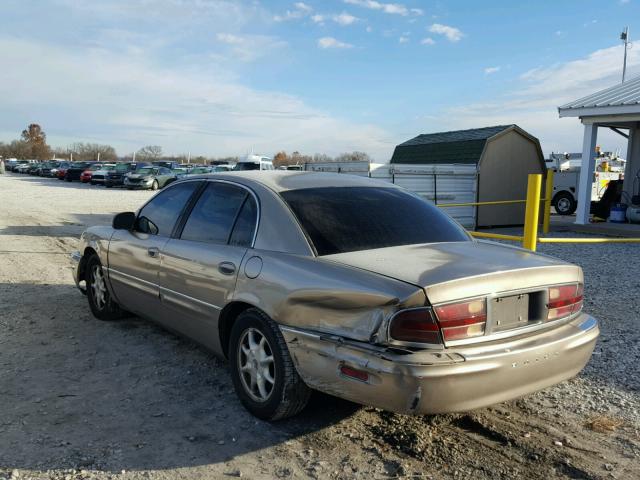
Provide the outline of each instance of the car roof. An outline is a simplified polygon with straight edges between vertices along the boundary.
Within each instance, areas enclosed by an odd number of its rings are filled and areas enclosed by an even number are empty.
[[[397,188],[394,184],[359,176],[326,172],[311,172],[275,170],[271,171],[259,171],[239,171],[221,172],[192,176],[191,180],[199,178],[210,179],[222,179],[231,181],[235,180],[244,184],[258,183],[274,191],[279,192],[302,189],[336,187],[368,187]]]

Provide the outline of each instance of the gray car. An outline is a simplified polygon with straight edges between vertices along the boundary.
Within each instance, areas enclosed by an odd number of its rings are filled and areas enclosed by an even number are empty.
[[[589,360],[599,332],[597,320],[582,311],[583,274],[580,267],[529,251],[472,239],[464,229],[434,205],[393,184],[347,175],[301,172],[234,172],[191,177],[173,183],[136,211],[117,214],[111,227],[91,227],[82,234],[75,271],[76,283],[87,294],[92,313],[101,320],[116,320],[131,311],[191,338],[228,360],[235,389],[245,408],[260,418],[272,420],[294,415],[305,406],[312,388],[350,400],[398,412],[416,414],[464,411],[512,399],[576,376]]]

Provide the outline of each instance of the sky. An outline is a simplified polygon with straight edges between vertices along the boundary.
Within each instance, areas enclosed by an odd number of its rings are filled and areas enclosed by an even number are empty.
[[[355,150],[368,152],[377,162],[388,162],[395,145],[423,133],[515,123],[540,139],[544,153],[581,150],[582,128],[577,118],[558,119],[557,106],[620,82],[623,56],[619,34],[628,24],[632,42],[637,31],[639,48],[629,49],[628,77],[640,75],[640,0],[435,1],[331,0],[280,1],[172,0],[1,0],[0,13],[0,141],[11,141],[31,122],[41,123],[51,145],[63,147],[77,141],[111,144],[122,156],[149,144],[161,145],[166,153],[214,156],[242,155],[250,151],[272,155],[280,150],[334,155]],[[622,137],[604,132],[598,142],[607,150],[623,146]]]

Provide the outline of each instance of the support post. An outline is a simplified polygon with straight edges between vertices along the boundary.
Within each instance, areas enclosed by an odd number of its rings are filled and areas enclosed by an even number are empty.
[[[584,125],[583,149],[582,154],[582,162],[577,192],[576,196],[578,201],[575,223],[581,225],[588,224],[589,220],[591,198],[594,170],[595,172],[595,159],[594,155],[597,139],[597,124],[592,124],[588,123]]]
[[[545,198],[543,216],[543,231],[545,234],[549,233],[550,225],[550,213],[551,203],[553,191],[554,170],[548,169],[547,171],[545,187]]]
[[[533,251],[536,251],[539,216],[540,198],[542,178],[542,174],[528,174],[527,199],[525,217],[523,248]]]

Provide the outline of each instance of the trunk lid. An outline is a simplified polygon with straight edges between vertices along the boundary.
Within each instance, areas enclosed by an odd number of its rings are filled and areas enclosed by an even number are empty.
[[[409,245],[323,256],[322,260],[335,262],[369,271],[406,282],[423,288],[431,305],[473,297],[500,294],[505,292],[532,289],[549,285],[584,281],[581,268],[554,258],[538,254],[522,249],[484,241],[471,241],[430,244]]]

